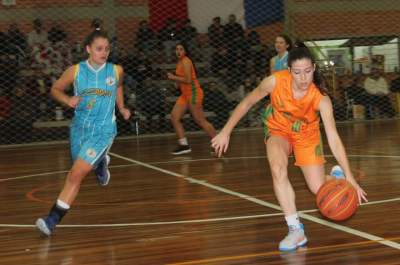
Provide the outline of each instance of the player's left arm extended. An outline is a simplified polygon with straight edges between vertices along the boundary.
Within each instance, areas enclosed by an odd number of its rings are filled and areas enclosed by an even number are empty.
[[[340,165],[343,169],[346,177],[352,179],[353,177],[350,168],[345,149],[337,130],[334,117],[333,110],[332,102],[328,96],[324,96],[321,100],[319,107],[321,116],[327,137],[329,146],[334,156]]]
[[[328,139],[328,143],[333,154],[336,159],[341,167],[343,168],[346,179],[348,181],[356,188],[358,195],[360,205],[363,200],[367,202],[366,193],[359,185],[356,181],[352,173],[350,168],[349,163],[345,149],[336,128],[333,112],[332,102],[328,96],[324,96],[319,104],[319,108],[326,134]]]

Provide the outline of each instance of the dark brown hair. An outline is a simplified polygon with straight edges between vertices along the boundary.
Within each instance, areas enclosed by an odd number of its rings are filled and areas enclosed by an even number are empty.
[[[311,61],[312,65],[316,65],[315,69],[313,76],[313,82],[317,87],[323,95],[328,95],[327,85],[327,80],[322,75],[319,70],[317,65],[315,63],[314,57],[313,56],[309,49],[305,47],[299,47],[297,48],[293,48],[289,53],[288,60],[288,64],[289,68],[291,68],[294,61],[303,59],[307,59]]]
[[[84,43],[85,47],[88,46],[89,46],[93,43],[95,39],[100,38],[104,38],[110,41],[109,37],[108,36],[107,32],[100,30],[94,30],[86,37]]]

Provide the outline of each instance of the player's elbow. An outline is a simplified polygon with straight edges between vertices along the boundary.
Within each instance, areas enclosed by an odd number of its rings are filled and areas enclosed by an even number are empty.
[[[53,85],[50,90],[50,94],[53,98],[57,98],[57,96],[60,92],[62,90],[58,87]]]

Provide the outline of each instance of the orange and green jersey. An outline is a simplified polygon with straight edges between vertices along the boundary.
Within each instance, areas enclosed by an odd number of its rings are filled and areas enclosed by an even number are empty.
[[[320,118],[318,108],[320,102],[323,96],[317,87],[313,83],[309,88],[304,97],[300,99],[296,99],[293,97],[292,86],[292,76],[288,70],[284,70],[275,73],[274,75],[276,84],[274,89],[270,96],[271,102],[266,108],[264,115],[265,131],[267,135],[274,132],[292,135],[298,133],[302,134],[319,133],[319,126]]]
[[[278,136],[287,139],[291,146],[296,160],[295,165],[299,166],[316,165],[323,164],[325,161],[323,153],[323,146],[319,126],[320,121],[319,106],[321,100],[323,96],[317,87],[313,83],[308,89],[305,95],[300,99],[294,99],[292,89],[292,77],[288,70],[284,70],[274,73],[276,83],[275,87],[270,96],[271,102],[266,108],[264,115],[264,127],[266,137],[271,136]]]
[[[203,92],[200,86],[200,84],[197,78],[193,64],[191,60],[186,56],[183,56],[179,61],[176,67],[176,75],[180,77],[184,77],[184,71],[183,60],[187,60],[190,62],[191,66],[191,77],[192,81],[191,84],[182,83],[182,81],[179,85],[179,87],[183,96],[190,99],[189,103],[194,104],[196,104],[196,102],[201,102],[203,98]]]

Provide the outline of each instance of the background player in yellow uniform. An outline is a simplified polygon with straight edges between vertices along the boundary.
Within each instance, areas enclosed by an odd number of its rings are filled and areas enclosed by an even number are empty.
[[[341,167],[335,166],[331,172],[332,177],[344,177],[356,188],[359,201],[366,200],[366,194],[353,177],[344,147],[336,129],[331,100],[322,89],[321,79],[315,68],[315,64],[310,51],[306,48],[295,48],[289,54],[288,65],[290,70],[284,70],[267,77],[237,106],[229,120],[221,131],[212,141],[212,145],[219,156],[227,150],[231,133],[234,127],[254,104],[269,94],[271,98],[271,104],[266,108],[264,117],[266,137],[266,149],[272,175],[275,194],[284,213],[289,229],[288,235],[280,242],[279,247],[280,251],[291,251],[308,243],[304,231],[304,226],[300,222],[297,212],[295,201],[295,194],[288,177],[288,158],[293,150],[296,162],[294,163],[300,167],[310,190],[315,194],[328,177],[325,174],[323,153],[319,125],[321,115],[331,151]]]
[[[171,121],[175,130],[178,140],[178,148],[171,153],[175,155],[183,154],[191,152],[191,149],[185,136],[183,126],[181,120],[186,111],[190,111],[194,120],[211,138],[215,136],[216,132],[212,124],[207,121],[204,114],[202,105],[204,96],[195,72],[195,68],[188,54],[188,50],[183,43],[178,43],[176,46],[176,54],[178,58],[178,61],[175,74],[171,73],[166,74],[169,80],[175,81],[181,92],[181,94],[175,104],[171,113]]]

